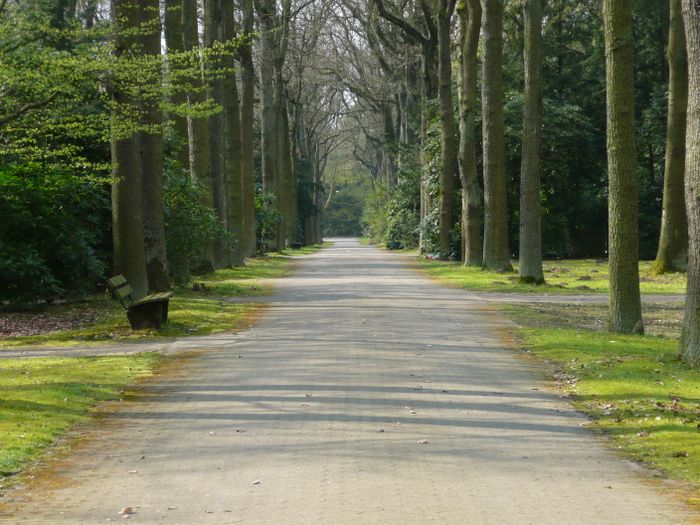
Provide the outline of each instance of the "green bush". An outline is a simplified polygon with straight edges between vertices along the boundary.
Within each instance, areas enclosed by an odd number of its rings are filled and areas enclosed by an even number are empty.
[[[165,173],[164,202],[165,231],[169,270],[175,284],[186,284],[191,278],[191,274],[205,273],[211,270],[204,261],[202,254],[206,253],[211,242],[217,238],[222,238],[231,245],[235,242],[223,224],[219,221],[214,212],[203,203],[204,189],[174,160],[168,166]]]
[[[387,197],[387,189],[381,184],[376,184],[374,190],[370,192],[366,199],[362,217],[363,228],[365,236],[373,243],[379,243],[384,242],[388,230]]]
[[[269,248],[269,244],[275,237],[277,230],[277,225],[280,219],[280,213],[274,207],[276,196],[270,193],[264,193],[261,187],[256,187],[255,204],[256,234],[256,249],[258,253],[265,253]]]
[[[388,249],[414,248],[418,246],[420,206],[420,173],[419,169],[409,171],[403,171],[399,173],[397,185],[393,189],[389,200],[387,222],[387,230],[385,236],[385,242]]]
[[[37,164],[0,166],[0,256],[0,300],[13,306],[24,306],[42,300],[50,300],[60,297],[72,297],[90,292],[103,277],[108,253],[103,241],[104,232],[109,230],[109,198],[106,184],[93,181],[66,170],[45,169]]]

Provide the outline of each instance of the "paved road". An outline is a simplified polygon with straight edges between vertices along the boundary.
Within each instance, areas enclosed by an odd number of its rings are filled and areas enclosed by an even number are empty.
[[[230,523],[277,524],[569,524],[659,524],[692,522],[682,507],[630,464],[618,459],[581,425],[585,419],[570,410],[556,394],[546,390],[533,366],[503,346],[507,324],[474,295],[436,284],[412,269],[403,259],[341,239],[334,246],[306,259],[295,276],[284,280],[273,303],[255,329],[194,358],[178,376],[162,378],[139,402],[126,403],[73,457],[54,466],[52,474],[18,495],[5,509],[4,523],[103,523],[123,519],[119,509],[131,506],[133,523],[224,524]]]

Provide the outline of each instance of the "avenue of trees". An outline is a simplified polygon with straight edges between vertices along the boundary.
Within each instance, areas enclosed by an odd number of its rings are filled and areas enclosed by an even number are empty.
[[[510,271],[516,258],[521,282],[543,283],[542,257],[610,257],[610,328],[620,332],[642,332],[638,257],[655,258],[655,272],[688,271],[688,297],[681,353],[691,362],[700,361],[700,208],[700,5],[694,0],[71,0],[0,0],[0,300],[13,304],[90,292],[108,274],[124,273],[138,294],[164,290],[198,272],[242,265],[257,253],[321,241],[326,214],[328,231],[355,233],[361,214],[366,234],[390,247],[419,247],[421,252],[494,271]]]

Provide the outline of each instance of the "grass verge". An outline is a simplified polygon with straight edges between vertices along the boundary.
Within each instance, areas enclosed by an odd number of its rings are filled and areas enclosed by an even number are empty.
[[[236,329],[260,304],[244,302],[246,297],[264,296],[272,292],[274,279],[284,277],[292,271],[295,261],[294,256],[307,255],[317,251],[321,245],[290,250],[248,260],[244,267],[221,270],[196,278],[196,287],[176,289],[169,308],[169,322],[159,330],[131,330],[122,307],[107,295],[93,297],[82,303],[52,306],[42,313],[0,314],[7,319],[15,317],[22,322],[31,324],[33,317],[37,315],[48,316],[58,320],[68,318],[75,321],[70,328],[54,330],[43,333],[0,338],[0,351],[26,346],[43,347],[67,347],[90,344],[102,344],[106,342],[156,339],[160,337],[176,337],[194,335],[203,335]],[[232,303],[231,298],[243,299]]]
[[[126,356],[84,357],[53,357],[30,359],[0,359],[0,492],[20,480],[19,474],[41,459],[48,448],[57,444],[75,425],[89,421],[100,403],[121,399],[129,385],[155,375],[157,366],[166,359],[155,353],[142,353]],[[250,260],[245,267],[219,271],[197,278],[197,292],[187,289],[179,289],[171,301],[170,322],[159,331],[132,331],[120,306],[106,297],[93,298],[83,304],[55,306],[49,315],[78,318],[82,315],[89,319],[85,326],[46,334],[0,339],[0,347],[35,345],[68,346],[110,340],[123,340],[212,333],[232,329],[258,305],[244,302],[236,303],[226,302],[226,298],[266,295],[272,291],[272,280],[290,274],[295,261],[292,256],[311,254],[321,246],[315,246],[275,254]]]
[[[580,315],[569,306],[558,305],[562,321],[553,315],[542,318],[535,310],[540,306],[506,305],[503,309],[521,326],[519,333],[528,352],[552,364],[554,368],[553,376],[559,387],[569,393],[575,407],[589,415],[594,426],[605,431],[623,452],[672,479],[691,482],[696,489],[700,486],[700,373],[677,360],[677,339],[655,336],[627,336],[581,328],[576,319]]]
[[[609,275],[607,261],[590,259],[549,261],[544,263],[546,285],[523,284],[518,281],[517,264],[513,273],[501,273],[481,270],[480,268],[466,267],[456,262],[449,262],[420,259],[422,267],[431,275],[447,283],[453,284],[469,290],[510,293],[571,294],[607,293]],[[651,270],[652,261],[641,261],[640,266],[640,283],[642,294],[685,294],[686,275],[679,273],[654,276]]]
[[[0,359],[0,484],[0,488],[14,481],[14,476],[36,462],[48,446],[52,445],[74,425],[87,421],[94,413],[96,405],[102,402],[119,399],[128,385],[152,375],[161,358],[152,352],[139,355],[77,358]]]

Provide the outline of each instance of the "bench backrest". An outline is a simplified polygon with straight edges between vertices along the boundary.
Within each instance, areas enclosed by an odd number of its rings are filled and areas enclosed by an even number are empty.
[[[133,303],[133,290],[126,279],[123,275],[117,275],[107,280],[107,284],[114,295],[120,302],[125,309],[129,304]]]

